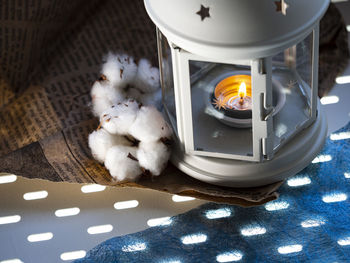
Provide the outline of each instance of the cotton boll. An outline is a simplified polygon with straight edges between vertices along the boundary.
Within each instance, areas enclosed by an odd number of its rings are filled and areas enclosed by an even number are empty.
[[[130,128],[129,133],[135,138],[140,141],[145,142],[157,141],[162,138],[170,138],[172,134],[172,130],[164,119],[162,115],[155,107],[151,106],[143,106],[139,111],[135,120],[135,121]]]
[[[135,99],[141,102],[142,98],[145,95],[141,93],[138,89],[134,88],[129,88],[126,94],[126,97],[133,99]]]
[[[137,66],[135,63],[133,58],[129,56],[124,54],[120,54],[114,55],[110,53],[107,57],[106,61],[103,65],[102,70],[102,74],[104,74],[114,87],[118,89],[123,88],[128,84],[132,82],[136,75],[137,71]]]
[[[102,69],[102,74],[104,74],[105,75],[107,79],[114,87],[120,85],[122,81],[121,73],[122,71],[122,67],[121,63],[118,62],[117,56],[110,53],[107,55],[106,62],[103,64]]]
[[[138,89],[134,88],[129,88],[126,94],[126,97],[135,99],[140,102],[143,104],[141,105],[150,106],[154,106],[159,110],[161,110],[162,105],[161,102],[162,98],[162,94],[160,89],[152,93],[145,94],[141,93]]]
[[[130,142],[123,137],[118,135],[113,135],[109,133],[105,130],[104,129],[100,129],[96,131],[95,131],[90,134],[89,135],[88,139],[88,143],[92,153],[93,157],[100,162],[104,162],[106,154],[109,148],[110,148],[115,145],[130,145]]]
[[[152,66],[149,61],[145,59],[141,59],[139,62],[138,66],[138,70],[135,79],[134,83],[136,87],[140,90],[145,93],[151,93],[156,91],[161,88],[160,87],[159,74],[159,69],[155,67],[152,67]]]
[[[136,156],[136,150],[134,147],[120,146],[112,146],[108,151],[106,155],[105,162],[106,167],[109,171],[112,177],[118,181],[122,181],[126,180],[130,181],[134,181],[138,179],[142,173],[141,169],[137,160],[135,160]]]
[[[162,106],[161,102],[162,98],[162,94],[160,89],[152,93],[146,94],[145,94],[140,98],[140,102],[144,105],[147,106],[151,106],[151,105],[155,106],[158,110],[160,110]]]
[[[93,115],[97,117],[100,116],[101,113],[106,110],[106,108],[110,107],[112,105],[108,99],[95,98],[92,104],[92,109]]]
[[[103,81],[97,81],[94,83],[90,93],[92,98],[92,111],[95,116],[99,117],[103,111],[104,111],[110,107],[115,103],[117,103],[123,100],[125,100],[124,99],[123,95],[115,90],[109,81],[105,80]]]
[[[159,176],[166,166],[170,156],[170,151],[168,147],[163,143],[159,141],[156,142],[142,142],[139,144],[139,148],[137,151],[137,158],[141,167],[150,171],[152,175]]]
[[[135,62],[134,63],[134,58],[130,56],[124,54],[124,55],[117,56],[118,63],[119,61],[121,65],[123,70],[121,75],[122,77],[123,83],[122,87],[124,87],[128,84],[132,83],[137,73],[138,68]]]
[[[102,127],[112,134],[127,135],[130,127],[136,119],[137,113],[139,110],[139,104],[134,100],[130,99],[114,105],[112,106],[101,114],[100,120]]]

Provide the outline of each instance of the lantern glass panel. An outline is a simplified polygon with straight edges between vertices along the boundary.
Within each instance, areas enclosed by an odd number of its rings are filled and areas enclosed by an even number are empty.
[[[272,82],[273,86],[277,86],[282,92],[282,94],[273,94],[273,99],[276,100],[278,95],[280,95],[284,101],[283,106],[273,118],[274,136],[274,150],[276,150],[300,131],[310,124],[312,111],[311,107],[312,91],[313,41],[313,32],[302,41],[278,54],[272,58]]]
[[[189,60],[191,95],[192,116],[193,138],[193,147],[196,154],[202,155],[213,156],[217,153],[222,154],[218,157],[227,158],[234,158],[233,156],[242,156],[250,158],[253,156],[253,135],[251,126],[252,110],[252,97],[251,70],[250,66],[217,63]],[[245,91],[239,91],[243,84],[245,87]],[[244,101],[240,104],[241,97],[244,97]]]
[[[158,30],[158,52],[159,60],[161,67],[160,71],[160,75],[162,91],[162,97],[164,108],[174,131],[178,132],[177,131],[177,122],[176,115],[175,98],[174,87],[173,74],[172,55],[170,46],[166,37]]]

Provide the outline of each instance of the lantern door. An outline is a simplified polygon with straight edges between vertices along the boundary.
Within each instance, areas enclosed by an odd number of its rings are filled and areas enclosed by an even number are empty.
[[[271,79],[271,59],[264,59],[253,61],[210,61],[175,47],[173,56],[174,76],[175,89],[178,93],[176,106],[180,107],[178,119],[178,124],[180,119],[182,130],[180,137],[184,146],[186,153],[194,155],[252,161],[260,161],[272,151],[272,139],[268,140],[267,136],[272,129],[272,120],[268,116],[272,112],[271,103],[271,94],[266,87],[270,85]]]

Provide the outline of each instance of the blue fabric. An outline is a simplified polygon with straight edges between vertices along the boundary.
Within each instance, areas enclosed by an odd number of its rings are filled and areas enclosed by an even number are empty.
[[[172,222],[170,225],[153,227],[141,232],[124,236],[113,238],[102,243],[88,252],[85,258],[75,261],[80,263],[105,262],[229,262],[235,261],[240,262],[338,262],[350,262],[350,177],[350,152],[350,139],[336,140],[327,139],[326,143],[321,155],[330,155],[333,160],[317,163],[312,163],[300,173],[293,177],[307,184],[299,186],[294,186],[296,181],[288,180],[280,189],[280,198],[263,206],[250,208],[244,208],[221,204],[209,203],[183,214],[171,218]],[[183,244],[194,239],[180,239],[185,236],[195,234],[204,242],[192,244]],[[350,123],[345,127],[336,133],[350,131]],[[228,217],[212,219],[213,215],[223,215]],[[253,230],[248,227],[255,227],[255,231],[261,234],[251,235]],[[302,223],[307,226],[314,225],[314,227],[302,227]],[[271,211],[275,207],[284,209]],[[231,253],[224,255],[225,251]],[[283,254],[288,251],[292,253]],[[286,246],[290,248],[280,248]]]

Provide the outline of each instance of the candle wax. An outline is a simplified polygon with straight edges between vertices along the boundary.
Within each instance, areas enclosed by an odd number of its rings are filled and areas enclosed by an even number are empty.
[[[227,103],[227,107],[230,109],[239,110],[251,110],[252,108],[252,100],[250,96],[244,96],[243,98],[239,96],[235,96],[235,97],[230,98]]]

